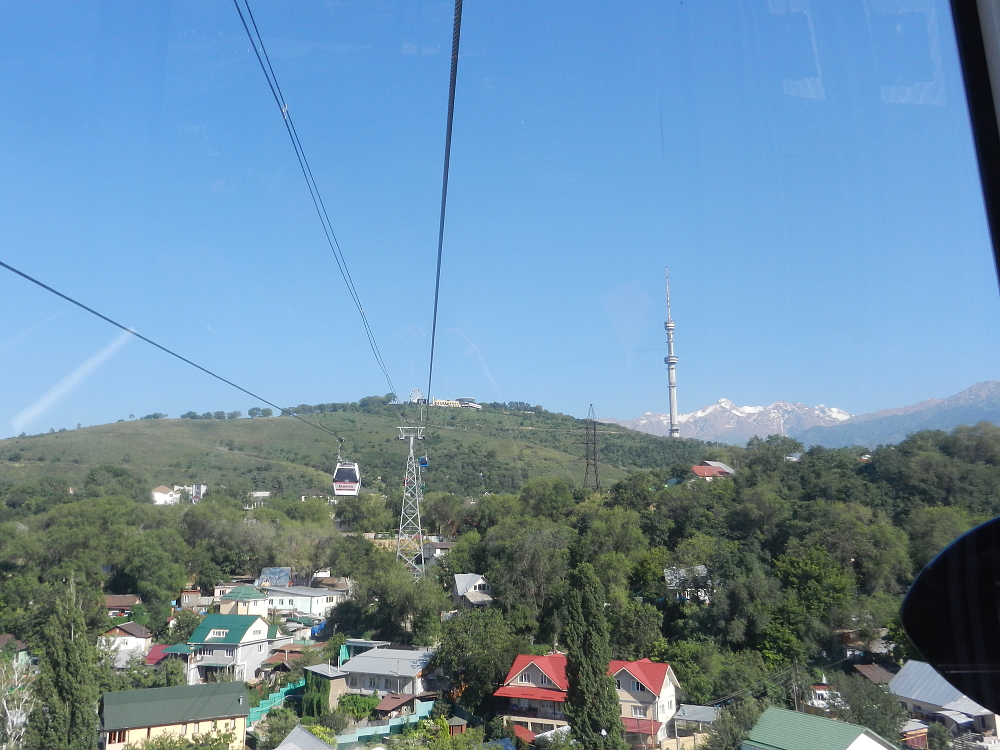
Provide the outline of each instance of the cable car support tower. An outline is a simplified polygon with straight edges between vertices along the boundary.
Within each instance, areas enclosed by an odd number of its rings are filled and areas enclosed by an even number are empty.
[[[423,540],[420,508],[423,496],[422,466],[426,464],[426,459],[422,458],[418,461],[414,453],[414,440],[423,440],[425,426],[413,426],[399,427],[400,433],[399,440],[409,440],[409,449],[404,480],[403,499],[397,543],[397,556],[417,579],[424,574],[423,557]]]

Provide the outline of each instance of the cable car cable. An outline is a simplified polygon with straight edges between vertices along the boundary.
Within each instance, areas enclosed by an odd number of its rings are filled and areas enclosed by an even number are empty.
[[[445,222],[448,189],[454,113],[462,14],[462,0],[455,0],[453,37],[446,132],[438,242],[432,329],[429,365],[427,399],[429,404],[432,399],[432,383],[437,324]]]
[[[372,351],[394,397],[398,396],[375,339],[374,333],[367,318],[341,248],[299,137],[271,63],[248,1],[244,0],[246,17],[238,0],[233,0],[240,19],[274,99],[280,111],[313,203],[322,226],[324,234],[350,295],[358,310]],[[247,16],[251,22],[248,26]]]
[[[259,401],[275,408],[281,413],[285,411],[282,407],[256,394],[221,376],[139,333],[108,317],[88,306],[0,260],[0,266],[27,280],[122,330],[224,383],[246,394]],[[315,428],[330,434],[337,435],[332,431],[315,423],[309,421],[296,414],[287,414]]]

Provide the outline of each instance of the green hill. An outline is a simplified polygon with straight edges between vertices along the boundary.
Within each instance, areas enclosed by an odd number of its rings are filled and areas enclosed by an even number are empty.
[[[329,487],[337,453],[338,440],[289,416],[249,419],[143,419],[0,441],[0,484],[18,484],[45,478],[62,478],[71,486],[81,483],[91,469],[101,465],[122,466],[149,483],[150,488],[160,484],[204,482],[212,486],[243,478],[267,489],[278,479],[286,490]],[[467,494],[516,491],[532,476],[562,476],[578,486],[583,478],[584,421],[538,408],[516,411],[497,407],[480,410],[437,408],[428,409],[427,437],[419,447],[431,463],[426,475],[427,489]],[[365,403],[326,405],[340,410],[308,414],[305,418],[345,438],[344,457],[360,462],[365,488],[375,492],[399,486],[405,466],[406,446],[398,438],[398,426],[420,419],[416,407]],[[607,487],[633,470],[701,460],[705,445],[693,440],[672,441],[609,425],[598,425],[601,481]]]

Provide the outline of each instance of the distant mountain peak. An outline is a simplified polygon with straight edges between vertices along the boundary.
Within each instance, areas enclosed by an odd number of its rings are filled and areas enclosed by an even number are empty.
[[[720,398],[717,402],[691,413],[678,415],[681,437],[695,438],[701,440],[742,444],[754,436],[765,437],[772,434],[786,435],[812,427],[834,425],[850,419],[851,415],[843,410],[823,405],[812,407],[799,403],[777,401],[767,406],[738,406],[728,398]],[[600,419],[601,422],[619,424],[639,431],[666,437],[669,431],[669,415],[649,412],[635,420]]]

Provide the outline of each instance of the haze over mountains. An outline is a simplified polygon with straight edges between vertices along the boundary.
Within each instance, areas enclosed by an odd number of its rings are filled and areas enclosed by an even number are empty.
[[[773,434],[789,435],[808,445],[821,445],[832,448],[853,445],[872,446],[899,442],[912,432],[931,429],[950,430],[957,426],[985,421],[1000,424],[1000,381],[980,382],[946,399],[928,399],[917,404],[854,416],[841,409],[821,405],[813,407],[780,401],[767,406],[737,406],[727,399],[720,399],[717,403],[678,418],[682,437],[741,445],[755,435],[762,437]],[[600,419],[601,422],[617,424],[650,434],[667,436],[669,427],[669,416],[665,414],[647,413],[635,420]]]

